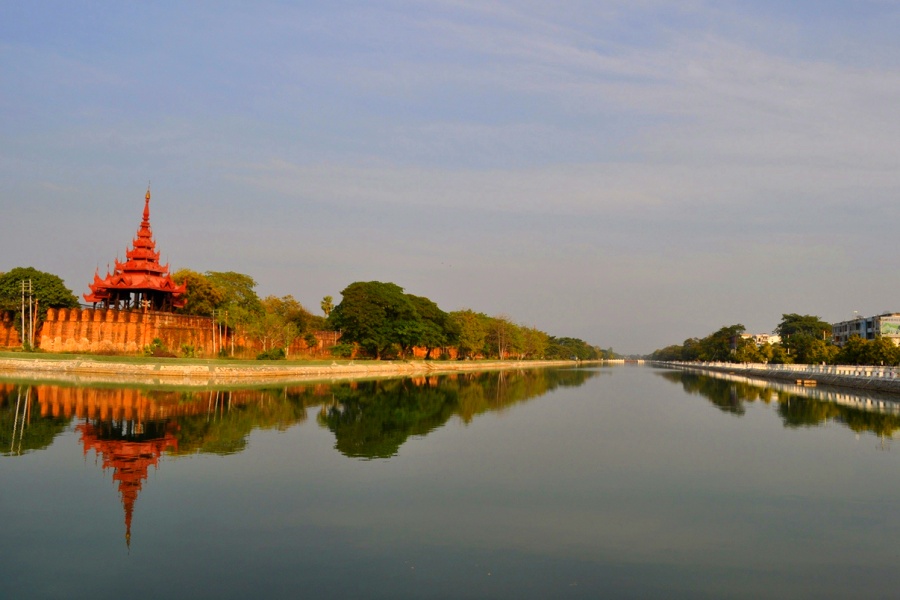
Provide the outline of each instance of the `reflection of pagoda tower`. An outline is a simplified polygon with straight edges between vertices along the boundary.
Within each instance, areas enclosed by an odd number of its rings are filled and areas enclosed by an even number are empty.
[[[130,548],[131,525],[135,502],[143,484],[147,478],[150,465],[158,469],[159,458],[165,449],[170,448],[177,449],[177,440],[174,434],[176,424],[163,421],[153,421],[146,423],[137,423],[133,421],[97,422],[93,423],[86,421],[75,428],[80,432],[85,456],[92,448],[102,459],[102,467],[104,471],[111,467],[113,471],[113,480],[118,482],[118,487],[125,513],[126,543]]]
[[[126,262],[115,261],[115,267],[112,275],[107,271],[105,278],[100,279],[99,272],[95,273],[94,280],[89,286],[92,292],[84,294],[85,301],[95,304],[101,303],[105,308],[146,308],[152,310],[170,311],[175,308],[182,308],[186,302],[184,296],[186,284],[179,285],[174,282],[169,273],[169,266],[160,263],[160,252],[156,251],[149,220],[150,189],[146,194],[142,221],[135,237],[132,242],[132,248],[126,250]]]

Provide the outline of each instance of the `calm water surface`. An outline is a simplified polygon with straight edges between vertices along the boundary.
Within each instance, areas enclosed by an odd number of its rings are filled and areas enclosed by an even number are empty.
[[[118,389],[0,381],[0,598],[304,597],[315,598],[895,597],[900,586],[900,452],[889,436],[900,427],[898,408],[843,393],[766,387],[692,374],[628,366],[300,386],[287,388],[191,392],[164,388]]]

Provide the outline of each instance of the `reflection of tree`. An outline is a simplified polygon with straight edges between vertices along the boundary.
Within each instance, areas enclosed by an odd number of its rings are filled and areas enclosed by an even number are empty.
[[[778,403],[778,411],[786,427],[795,428],[819,426],[828,420],[838,418],[843,407],[830,403],[826,403],[812,399],[795,396],[790,396]]]
[[[67,428],[72,419],[61,417],[43,417],[34,408],[37,403],[37,394],[31,387],[7,384],[0,384],[0,453],[7,455],[17,455],[49,447],[55,438]]]
[[[206,406],[206,410],[179,418],[178,454],[205,453],[230,454],[242,451],[246,446],[248,435],[255,429],[274,429],[283,430],[306,419],[308,405],[321,403],[321,397],[316,396],[313,387],[292,389],[225,391],[215,391],[195,394],[194,402]]]
[[[686,393],[702,395],[720,410],[741,416],[745,411],[743,403],[761,400],[768,402],[774,397],[777,401],[777,411],[786,428],[818,427],[830,421],[844,424],[856,433],[871,432],[880,436],[890,436],[900,428],[900,415],[871,411],[854,406],[825,401],[783,391],[779,391],[745,382],[737,382],[702,374],[676,371],[667,371],[659,374],[673,383],[681,383]]]
[[[414,379],[363,382],[336,387],[334,391],[334,402],[320,412],[319,421],[336,435],[336,448],[347,456],[365,458],[386,458],[394,455],[410,435],[424,435],[441,426],[455,415],[469,423],[475,415],[492,410],[499,410],[518,402],[544,394],[561,385],[578,386],[597,372],[582,370],[534,370],[526,371],[485,373]]]
[[[871,432],[877,435],[891,437],[894,432],[900,429],[900,415],[872,412],[849,406],[823,402],[817,400],[792,396],[788,401],[780,402],[778,410],[784,421],[785,426],[794,428],[819,426],[828,421],[843,423],[850,429],[858,433]]]
[[[385,458],[393,455],[409,435],[424,435],[445,422],[451,416],[456,405],[456,396],[454,392],[445,388],[424,388],[416,386],[410,380],[362,381],[358,386],[338,388],[333,396],[337,403],[320,413],[319,422],[328,427],[336,436],[336,448],[348,457]]]
[[[683,388],[688,394],[704,396],[714,405],[724,412],[740,416],[745,414],[744,401],[752,402],[762,398],[763,389],[747,383],[730,381],[700,374],[681,372],[666,372],[661,375],[674,382],[680,382]]]

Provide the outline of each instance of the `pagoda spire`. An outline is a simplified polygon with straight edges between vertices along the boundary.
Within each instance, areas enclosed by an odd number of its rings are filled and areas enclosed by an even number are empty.
[[[185,301],[186,284],[177,285],[171,278],[168,264],[163,265],[159,262],[160,252],[156,250],[156,244],[150,223],[150,208],[151,190],[148,182],[141,222],[130,248],[126,248],[126,262],[115,261],[115,269],[103,279],[89,284],[90,292],[83,295],[85,300],[95,305],[99,303],[108,308],[118,308],[169,311],[185,307]]]
[[[149,210],[149,206],[151,195],[149,184],[147,190],[145,197],[145,205],[143,213],[143,217],[142,226],[145,226],[149,227],[149,218],[150,214]]]

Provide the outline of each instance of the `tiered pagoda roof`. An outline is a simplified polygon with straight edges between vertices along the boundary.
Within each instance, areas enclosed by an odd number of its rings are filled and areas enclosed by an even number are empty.
[[[126,250],[126,262],[115,261],[115,268],[111,274],[108,269],[105,278],[99,277],[99,271],[95,272],[94,280],[89,286],[92,292],[84,294],[85,301],[95,304],[102,304],[108,308],[146,308],[154,310],[168,310],[184,307],[185,301],[186,284],[179,285],[174,282],[169,274],[169,264],[160,264],[160,253],[156,250],[149,219],[149,205],[151,196],[149,188],[146,194],[142,221],[130,248]]]

